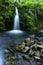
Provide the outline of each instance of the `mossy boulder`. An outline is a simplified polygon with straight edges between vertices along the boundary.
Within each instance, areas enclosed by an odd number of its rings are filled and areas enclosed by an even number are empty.
[[[19,44],[15,46],[16,50],[21,51],[25,48],[25,44],[23,43],[21,44]]]
[[[26,38],[24,42],[26,46],[30,46],[34,44],[34,41],[29,38]]]

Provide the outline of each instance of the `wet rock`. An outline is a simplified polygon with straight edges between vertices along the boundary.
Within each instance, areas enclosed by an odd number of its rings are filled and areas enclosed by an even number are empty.
[[[15,49],[19,51],[21,51],[25,48],[25,44],[23,43],[21,44],[19,46],[19,44],[15,46]]]
[[[33,46],[32,44],[30,48],[33,50],[37,50],[37,44],[34,44]]]
[[[25,45],[30,45],[30,40],[31,42],[30,38],[26,38],[24,42],[25,42]]]
[[[43,58],[43,48],[40,52],[41,58]]]
[[[29,39],[31,38],[26,38],[24,42],[26,46],[30,46],[34,44],[34,40]]]
[[[9,60],[15,60],[17,58],[15,52],[14,53],[10,53],[9,55],[9,53],[5,55],[5,58]]]
[[[40,57],[34,56],[34,59],[40,61],[42,59]]]
[[[15,59],[17,59],[16,54],[14,53],[10,53],[9,55],[9,53],[5,55],[6,62],[5,65],[15,65]]]
[[[43,49],[43,46],[38,44],[35,44],[30,47],[34,50]]]
[[[30,42],[30,46],[32,46],[34,44],[34,40],[31,40]]]
[[[36,39],[39,43],[40,42],[39,39],[39,37],[36,37]]]
[[[6,65],[12,65],[12,62],[8,61],[7,60]]]
[[[37,44],[41,45],[43,43],[41,42],[37,42]]]
[[[41,59],[41,63],[43,63],[43,59]]]
[[[35,56],[34,55],[34,51],[31,49],[30,48],[29,55],[31,57]]]
[[[40,57],[40,51],[35,51],[35,56]]]
[[[15,62],[8,61],[7,60],[6,65],[15,65]]]
[[[5,48],[5,53],[10,53],[10,51],[6,49]]]
[[[43,42],[43,37],[37,37],[37,39],[39,42]]]
[[[5,52],[7,53],[8,51],[12,53],[13,53],[15,49],[14,48],[14,47],[9,46],[7,47]]]
[[[38,34],[39,36],[43,36],[43,30],[39,30]]]
[[[28,46],[24,46],[26,47],[22,50],[23,53],[27,53],[28,52],[30,48]]]
[[[33,34],[34,35],[30,35],[28,36],[32,39],[35,39],[35,35]]]
[[[38,45],[37,43],[37,47],[41,49],[43,49],[43,45]]]
[[[39,61],[37,61],[37,63],[38,65],[42,65],[43,64]]]
[[[30,60],[29,55],[23,55],[23,59],[24,59],[30,62]]]

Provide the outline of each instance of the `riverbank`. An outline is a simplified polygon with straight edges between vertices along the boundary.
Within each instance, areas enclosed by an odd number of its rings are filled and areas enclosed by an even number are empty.
[[[0,45],[1,47],[0,48],[2,48],[2,50],[0,49],[1,52],[5,52],[1,54],[5,55],[4,56],[4,57],[6,60],[5,64],[7,65],[11,64],[10,65],[16,64],[14,65],[24,65],[25,62],[25,65],[32,65],[34,62],[34,65],[41,65],[39,64],[43,65],[43,37],[37,37],[34,39],[33,40],[30,36],[30,38],[26,36],[27,37],[22,38],[24,37],[21,37],[17,40],[19,40],[18,43],[19,41],[18,45],[17,43],[14,43],[16,39],[16,42],[18,37],[15,39],[13,34],[13,36],[12,36],[4,34],[2,35],[0,35]],[[20,43],[20,40],[21,38],[22,42],[21,40],[22,43]],[[23,36],[25,36],[24,34]],[[20,49],[20,50],[19,51],[19,49]],[[42,53],[42,54],[41,55],[41,53]]]

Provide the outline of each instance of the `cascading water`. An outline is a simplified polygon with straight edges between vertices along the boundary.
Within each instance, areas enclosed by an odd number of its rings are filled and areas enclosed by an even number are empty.
[[[17,7],[15,7],[15,14],[14,21],[13,30],[8,31],[7,33],[15,34],[15,33],[19,34],[17,33],[21,33],[24,32],[20,30],[20,25],[19,21],[20,23],[19,19],[19,15]]]
[[[17,43],[17,44],[21,44],[24,41],[25,38],[27,38],[27,35],[26,32],[23,31],[22,30],[20,30],[20,21],[19,21],[19,13],[18,13],[18,10],[17,7],[15,7],[15,17],[14,17],[14,24],[13,24],[13,29],[12,30],[6,32],[8,34],[8,37],[10,37],[10,42],[12,41],[12,43]],[[9,40],[9,39],[8,39]],[[12,40],[13,40],[13,41]],[[8,41],[9,42],[9,41]]]
[[[19,20],[19,15],[17,7],[15,8],[16,12],[15,10],[16,14],[14,20],[14,28],[12,29],[16,30],[19,30],[20,29]]]

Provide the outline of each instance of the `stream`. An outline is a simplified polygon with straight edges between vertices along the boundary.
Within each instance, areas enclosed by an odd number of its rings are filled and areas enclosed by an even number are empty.
[[[28,37],[29,36],[25,33],[26,34],[22,33],[24,34],[12,34],[0,33],[0,65],[3,65],[4,64],[6,59],[4,57],[4,53],[5,47],[6,47],[10,44],[21,44],[24,40],[24,39]],[[17,53],[18,57],[20,57],[18,56],[23,54],[19,54],[17,51]],[[16,64],[18,65],[19,62],[16,60]]]
[[[5,64],[6,60],[4,57],[4,51],[5,49],[4,48],[8,46],[10,44],[21,44],[25,39],[25,38],[29,37],[28,34],[25,33],[21,34],[17,34],[19,35],[15,34],[11,35],[13,34],[8,35],[10,34],[0,33],[0,65],[5,65],[4,62]],[[16,54],[18,58],[19,59],[15,61],[16,65],[25,65],[23,64],[28,65],[34,65],[32,64],[37,65],[38,65],[34,59],[29,61],[29,62],[23,59],[22,57],[23,53],[17,52],[16,53]]]

